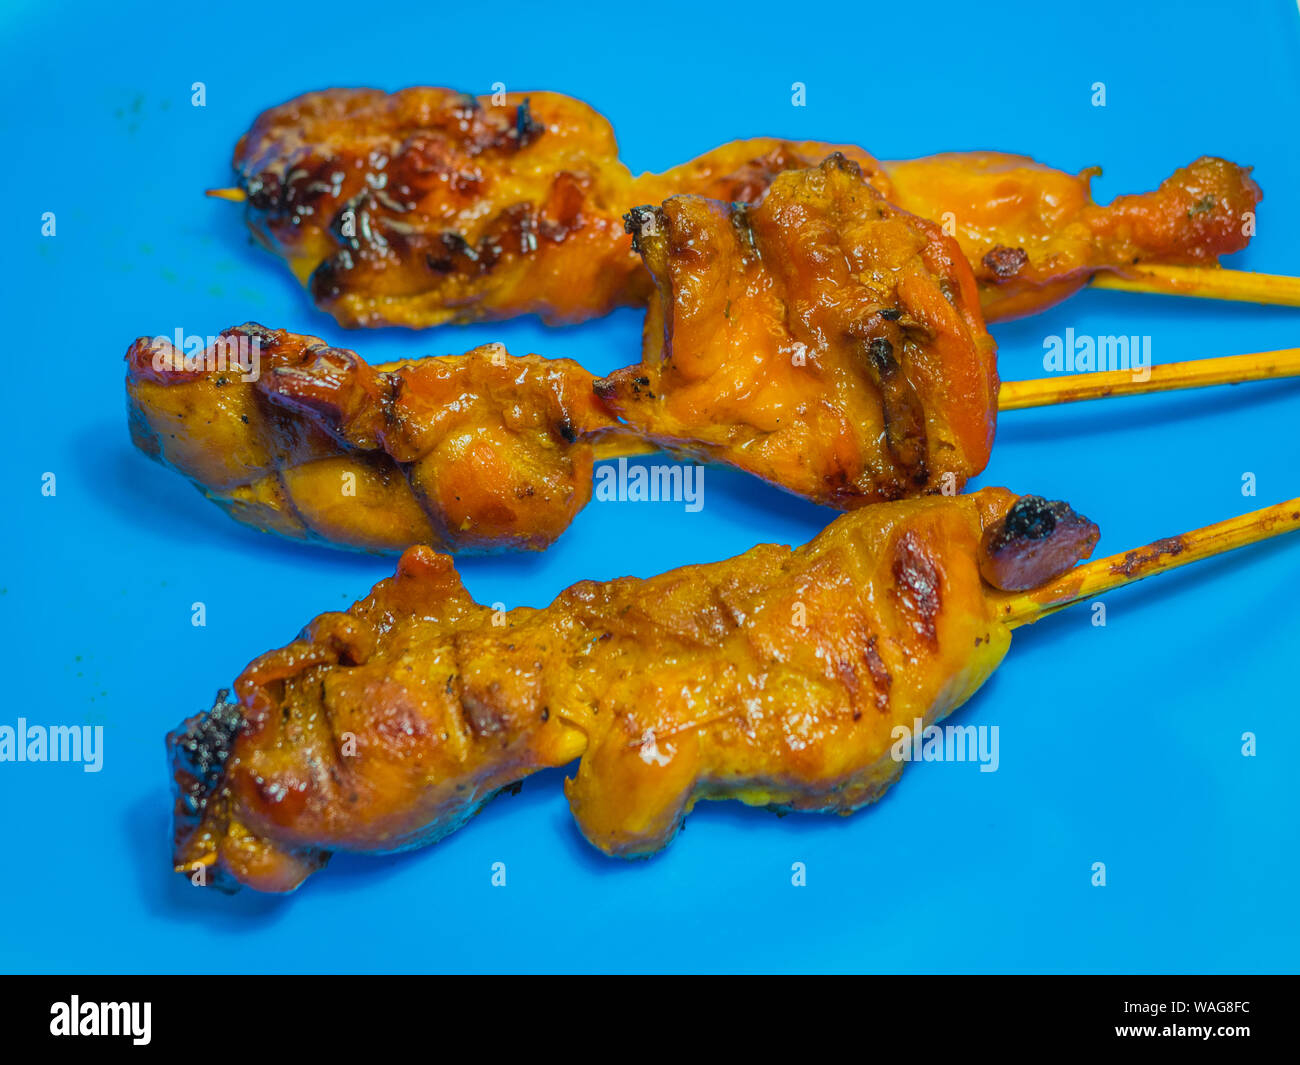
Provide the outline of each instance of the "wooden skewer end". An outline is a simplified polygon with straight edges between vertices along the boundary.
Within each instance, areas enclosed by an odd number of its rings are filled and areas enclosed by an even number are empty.
[[[211,198],[215,198],[233,202],[241,203],[247,201],[247,196],[243,189],[236,187],[228,187],[224,188],[215,188],[205,190],[205,195]]]

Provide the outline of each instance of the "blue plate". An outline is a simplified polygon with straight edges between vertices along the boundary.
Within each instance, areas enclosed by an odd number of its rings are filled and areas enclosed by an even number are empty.
[[[309,5],[48,5],[10,0],[0,47],[6,224],[7,451],[0,606],[11,696],[0,722],[103,725],[102,770],[67,764],[0,763],[4,851],[0,968],[22,971],[282,971],[535,970],[1222,971],[1294,969],[1300,934],[1297,795],[1300,537],[1240,552],[1109,596],[1104,628],[1083,607],[1018,632],[1007,662],[957,720],[1000,727],[998,772],[956,762],[915,765],[879,806],[849,819],[774,815],[733,804],[704,804],[661,858],[624,865],[591,851],[570,822],[558,772],[539,774],[438,847],[383,859],[342,856],[289,899],[200,892],[169,872],[169,796],[162,737],[259,653],[288,641],[317,612],[343,607],[392,570],[392,561],[294,545],[232,524],[181,479],[132,450],[123,413],[123,351],[137,334],[208,333],[249,319],[323,336],[375,360],[456,352],[492,339],[608,371],[638,356],[640,315],[630,311],[564,331],[528,321],[428,332],[345,332],[312,306],[281,264],[248,244],[239,209],[201,195],[228,180],[232,145],[260,110],[307,90],[335,85],[551,88],[586,99],[612,119],[633,169],[662,169],[734,137],[767,134],[859,143],[883,159],[986,146],[1025,152],[1069,170],[1101,162],[1098,198],[1146,189],[1203,152],[1253,164],[1265,193],[1256,240],[1231,266],[1300,274],[1300,158],[1293,133],[1300,80],[1300,18],[1294,4],[1092,0],[1084,14],[1069,5],[969,5],[802,7],[753,0],[740,18],[677,2],[619,12],[515,3],[363,9],[329,0]],[[1102,525],[1105,554],[1300,494],[1300,383],[1277,383],[1006,415],[985,483],[1067,499]],[[543,605],[569,583],[728,557],[760,541],[804,542],[834,516],[739,475],[709,468],[702,511],[671,503],[592,503],[548,554],[464,561],[465,582],[480,601]],[[1040,375],[1046,339],[1065,332],[1150,336],[1156,362],[1298,345],[1300,311],[1091,291],[1037,317],[995,328],[1005,378]],[[191,85],[206,83],[206,107],[191,107]],[[492,863],[506,863],[506,887],[491,886]],[[793,863],[806,863],[807,886],[792,886]],[[43,213],[55,212],[56,236],[41,236]],[[806,85],[806,107],[791,106],[793,83]],[[1094,862],[1106,863],[1106,887],[1092,886]]]

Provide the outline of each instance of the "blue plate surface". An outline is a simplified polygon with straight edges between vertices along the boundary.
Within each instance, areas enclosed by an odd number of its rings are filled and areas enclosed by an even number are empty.
[[[498,1],[480,5],[54,5],[9,0],[0,50],[6,217],[6,444],[0,613],[9,693],[0,721],[103,726],[103,767],[1,762],[0,969],[23,971],[779,970],[784,971],[1294,971],[1300,937],[1297,789],[1300,536],[1243,552],[1108,596],[1105,628],[1080,608],[1018,633],[1005,665],[958,717],[1000,729],[998,772],[948,762],[914,766],[880,805],[853,818],[777,817],[733,804],[704,804],[673,847],[655,861],[623,864],[595,854],[572,827],[556,771],[537,776],[436,848],[385,858],[341,856],[290,899],[199,892],[169,873],[169,796],[162,737],[258,654],[287,641],[317,612],[343,607],[392,570],[392,561],[299,546],[231,524],[182,480],[132,449],[123,415],[122,352],[137,334],[208,333],[249,319],[324,336],[376,360],[454,352],[492,340],[610,370],[637,357],[640,316],[632,311],[563,331],[525,320],[462,330],[346,332],[313,308],[282,265],[248,243],[238,209],[201,195],[227,179],[231,147],[259,111],[303,91],[337,85],[553,88],[588,100],[611,118],[633,169],[663,169],[731,138],[765,134],[859,143],[882,159],[984,147],[1027,152],[1062,169],[1104,164],[1098,198],[1145,189],[1204,152],[1251,164],[1265,192],[1256,240],[1230,266],[1296,275],[1300,240],[1300,22],[1294,2],[1072,4],[795,6],[752,0],[738,16],[679,2],[627,9]],[[1006,415],[984,483],[1067,499],[1102,525],[1105,554],[1300,494],[1300,383],[1277,383]],[[465,581],[480,601],[543,605],[570,583],[732,556],[759,541],[804,542],[835,515],[738,475],[710,467],[702,511],[670,503],[592,503],[548,554],[464,561]],[[1006,379],[1041,374],[1045,338],[1063,333],[1149,335],[1156,362],[1298,345],[1300,311],[1090,291],[1032,319],[995,327]],[[1091,886],[1093,862],[1106,863],[1107,886]],[[56,236],[41,236],[42,213],[56,213]],[[190,106],[196,81],[206,83],[206,107]],[[807,886],[791,885],[794,862],[806,863]],[[806,107],[791,106],[793,83],[806,85]],[[191,625],[193,603],[206,604],[206,627]],[[489,879],[496,861],[508,867],[504,889]]]

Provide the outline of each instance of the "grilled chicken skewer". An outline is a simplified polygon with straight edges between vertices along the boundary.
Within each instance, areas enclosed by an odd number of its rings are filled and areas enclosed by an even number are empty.
[[[580,830],[606,854],[635,858],[667,846],[696,800],[729,798],[784,810],[850,813],[878,799],[903,770],[891,755],[896,725],[934,724],[966,701],[996,669],[1009,647],[1011,630],[1076,600],[1203,557],[1300,527],[1300,500],[1074,569],[1096,544],[1098,528],[1063,504],[988,488],[970,495],[878,504],[841,517],[799,550],[764,544],[736,558],[650,578],[578,583],[545,608],[497,613],[468,596],[448,557],[421,546],[405,552],[395,574],[346,612],[321,614],[292,644],[254,660],[234,683],[238,702],[218,701],[168,736],[176,789],[174,867],[198,885],[292,891],[335,851],[386,852],[429,844],[458,828],[499,790],[540,769],[581,761],[564,788]]]
[[[999,396],[993,344],[980,319],[974,279],[955,242],[936,226],[889,205],[850,161],[835,155],[816,168],[779,174],[756,206],[683,196],[630,213],[628,223],[653,280],[642,362],[598,381],[570,361],[508,357],[498,345],[461,356],[370,368],[353,353],[311,339],[249,326],[227,332],[191,369],[169,343],[140,338],[127,354],[132,433],[139,448],[181,471],[239,521],[284,535],[374,551],[398,551],[420,542],[453,552],[546,547],[590,499],[592,463],[597,458],[661,448],[734,465],[806,498],[845,510],[880,500],[959,490],[988,463]],[[1300,372],[1300,359],[1284,354],[1194,365],[1183,373],[1113,374],[1014,384],[1002,395],[1006,405],[1018,406]],[[260,345],[260,378],[246,381],[220,361],[221,348]]]
[[[779,172],[816,165],[835,150],[856,161],[874,187],[898,206],[948,227],[975,271],[985,315],[990,321],[1032,313],[1067,297],[1098,272],[1164,266],[1205,267],[1246,246],[1260,193],[1247,168],[1205,157],[1174,173],[1155,192],[1120,197],[1104,208],[1093,203],[1088,187],[1095,168],[1073,176],[1021,156],[990,152],[949,153],[905,162],[879,163],[857,147],[765,138],[732,142],[663,174],[632,175],[621,162],[610,123],[584,103],[550,91],[477,98],[441,88],[411,88],[390,95],[374,90],[335,89],[306,94],[261,114],[233,154],[238,187],[212,193],[247,203],[247,223],[262,244],[285,259],[317,304],[346,326],[428,326],[537,313],[550,323],[575,322],[645,301],[652,290],[622,229],[621,217],[631,207],[687,192],[726,202],[756,200]],[[1158,273],[1137,282],[1148,288],[1159,283]]]
[[[590,498],[597,440],[622,430],[592,388],[593,376],[571,360],[507,355],[500,345],[485,346],[456,357],[423,359],[372,367],[352,353],[310,338],[250,324],[223,332],[192,371],[171,344],[141,337],[128,352],[127,390],[132,439],[140,450],[184,474],[236,521],[291,538],[376,552],[396,552],[420,542],[459,552],[544,549],[558,537]],[[255,352],[259,375],[242,374],[237,360],[250,367]]]

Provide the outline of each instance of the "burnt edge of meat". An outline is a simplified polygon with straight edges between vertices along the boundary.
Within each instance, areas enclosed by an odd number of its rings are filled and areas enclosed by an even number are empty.
[[[532,115],[530,105],[530,98],[526,98],[517,106],[516,113],[515,136],[519,148],[526,147],[535,141],[545,130],[545,125],[535,119]]]
[[[240,704],[227,702],[229,688],[217,692],[211,708],[186,720],[179,730],[167,734],[167,744],[176,799],[173,812],[174,841],[178,847],[200,829],[209,805],[220,796],[225,767],[244,720]],[[219,869],[209,869],[206,885],[226,894],[238,892],[239,882]]]
[[[189,818],[197,823],[219,785],[235,739],[244,723],[240,704],[228,702],[229,689],[221,689],[217,693],[211,708],[185,721],[181,729],[168,735],[167,742],[178,796]]]
[[[1023,248],[1011,248],[998,245],[985,254],[981,261],[983,266],[999,280],[1008,280],[1016,277],[1029,261],[1028,255]]]
[[[663,212],[661,208],[653,205],[641,205],[631,209],[623,215],[624,230],[632,236],[633,250],[640,253],[642,249],[640,242],[642,237],[656,234],[663,220]]]
[[[1031,495],[1020,498],[1000,520],[986,529],[982,537],[979,554],[979,568],[984,579],[996,588],[1008,591],[1022,591],[1036,587],[1060,575],[1091,554],[1100,536],[1098,526],[1062,501],[1050,501]]]
[[[824,159],[818,168],[825,170],[833,168],[846,172],[856,180],[862,180],[862,171],[860,165],[855,161],[850,159],[840,151],[834,151]]]

